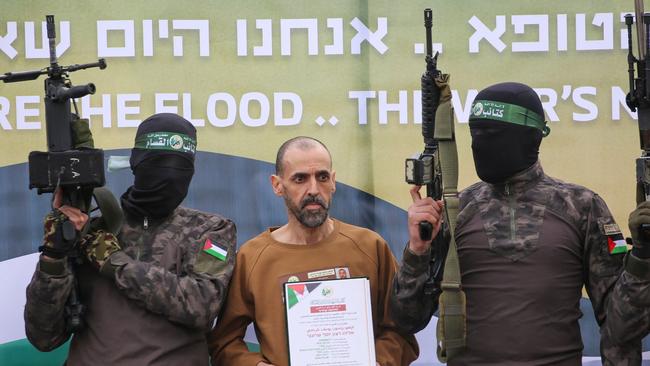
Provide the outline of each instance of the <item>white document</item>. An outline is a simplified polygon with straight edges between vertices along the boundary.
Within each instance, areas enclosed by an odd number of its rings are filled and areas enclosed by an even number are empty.
[[[287,324],[290,366],[376,366],[370,291],[368,278],[353,278],[348,279],[309,281],[288,283],[284,283],[284,294]]]

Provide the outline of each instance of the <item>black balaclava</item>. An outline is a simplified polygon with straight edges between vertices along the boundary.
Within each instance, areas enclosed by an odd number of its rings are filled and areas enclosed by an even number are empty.
[[[159,219],[169,216],[186,196],[194,171],[194,157],[196,149],[196,129],[190,122],[175,114],[167,113],[154,114],[140,124],[136,133],[135,143],[130,160],[131,169],[135,177],[134,183],[121,197],[122,206],[126,212],[135,217]]]
[[[543,108],[540,99],[533,89],[526,85],[512,82],[508,82],[493,85],[479,92],[474,101],[469,123],[472,140],[472,149],[476,171],[480,179],[489,183],[503,183],[510,177],[532,166],[537,160],[541,141],[550,131],[546,125]]]

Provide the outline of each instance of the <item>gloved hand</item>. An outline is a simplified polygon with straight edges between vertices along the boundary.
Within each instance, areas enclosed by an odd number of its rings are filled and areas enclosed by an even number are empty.
[[[38,249],[43,253],[45,257],[56,259],[60,259],[66,256],[72,249],[78,238],[78,232],[84,227],[88,220],[88,215],[84,213],[77,208],[65,205],[62,205],[63,198],[61,189],[57,189],[53,197],[52,205],[53,209],[44,219],[44,234],[43,245]]]
[[[629,217],[628,224],[632,238],[634,248],[633,249],[633,254],[640,258],[650,258],[650,230],[643,230],[641,225],[645,224],[650,226],[650,202],[642,201],[635,210],[630,213]]]
[[[43,245],[38,249],[47,257],[55,259],[60,259],[66,256],[73,248],[75,241],[76,233],[74,228],[68,220],[67,216],[57,209],[54,209],[44,218],[44,230]],[[67,222],[65,226],[63,222]]]
[[[110,255],[121,250],[121,248],[117,239],[112,233],[101,230],[96,230],[84,236],[81,241],[80,245],[88,261],[100,271],[107,261]]]

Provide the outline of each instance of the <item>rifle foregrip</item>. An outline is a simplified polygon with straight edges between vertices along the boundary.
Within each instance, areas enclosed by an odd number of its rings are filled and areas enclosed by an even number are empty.
[[[440,92],[435,84],[435,83],[432,73],[427,72],[421,76],[422,115],[422,133],[426,143],[428,139],[434,139],[435,121],[435,114],[437,109],[440,96]]]
[[[96,89],[94,83],[89,83],[85,85],[74,86],[69,88],[62,87],[58,89],[56,94],[55,99],[60,100],[64,100],[74,98],[80,98],[87,95],[95,93]]]
[[[421,221],[419,224],[419,231],[420,239],[424,241],[428,241],[432,239],[432,236],[433,228],[432,224],[427,221]]]

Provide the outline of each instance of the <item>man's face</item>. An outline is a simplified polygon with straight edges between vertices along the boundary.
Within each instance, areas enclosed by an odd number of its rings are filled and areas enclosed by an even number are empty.
[[[288,210],[288,214],[294,217],[303,225],[309,228],[315,228],[321,226],[328,217],[328,211],[335,188],[335,173],[331,169],[331,160],[326,150],[322,146],[316,145],[305,150],[297,147],[291,147],[285,151],[283,163],[283,171],[281,176],[272,175],[271,180],[276,195],[283,197]]]

